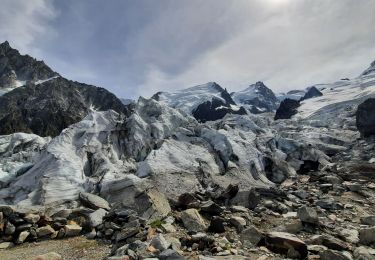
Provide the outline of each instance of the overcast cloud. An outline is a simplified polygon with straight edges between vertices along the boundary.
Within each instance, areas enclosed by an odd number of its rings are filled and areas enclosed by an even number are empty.
[[[375,59],[375,0],[209,0],[135,0],[66,0],[62,1],[34,0],[0,0],[0,41],[7,40],[22,52],[43,60],[55,70],[67,78],[104,87],[123,97],[150,96],[158,91],[170,91],[208,82],[214,80],[231,91],[241,90],[248,85],[260,80],[278,93],[298,88],[304,88],[313,84],[331,82],[344,77],[356,77]]]

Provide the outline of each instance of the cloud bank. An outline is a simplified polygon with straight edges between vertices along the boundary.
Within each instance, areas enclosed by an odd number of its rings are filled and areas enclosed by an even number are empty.
[[[375,23],[375,0],[238,0],[234,1],[218,0],[161,1],[139,0],[86,1],[80,0],[53,1],[33,0],[25,1],[1,0],[0,21],[0,40],[8,39],[11,44],[44,60],[54,69],[68,78],[105,87],[122,97],[150,96],[158,91],[171,91],[211,81],[215,81],[232,91],[239,90],[261,79],[275,91],[282,92],[297,88],[303,88],[316,83],[330,82],[345,77],[354,77],[360,74],[375,57],[375,35],[373,27]]]

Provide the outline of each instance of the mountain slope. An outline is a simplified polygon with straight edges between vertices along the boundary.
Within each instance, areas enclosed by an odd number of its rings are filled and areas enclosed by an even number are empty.
[[[6,40],[5,42],[0,44],[0,95],[9,91],[17,87],[24,85],[28,82],[36,82],[39,80],[44,80],[55,77],[60,75],[51,69],[42,61],[38,61],[28,55],[21,55],[18,50],[12,48]]]
[[[358,105],[367,99],[375,96],[375,73],[369,73],[367,69],[366,71],[356,78],[348,80],[342,80],[329,84],[322,84],[316,86],[323,95],[314,98],[301,101],[301,105],[298,109],[298,113],[293,117],[300,119],[308,120],[325,124],[335,124],[339,126],[346,126],[355,129],[355,112],[357,109]]]
[[[8,134],[19,132],[35,133],[41,136],[56,136],[66,127],[81,120],[93,109],[106,110],[111,109],[126,115],[129,113],[129,109],[114,95],[105,89],[76,82],[70,81],[60,76],[41,61],[37,61],[27,55],[21,55],[17,50],[10,48],[8,41],[0,45],[0,75],[3,85],[0,81],[0,134]]]
[[[252,113],[257,114],[267,112],[271,112],[276,110],[279,103],[278,100],[272,90],[265,86],[263,82],[256,82],[256,83],[241,91],[232,93],[231,95],[234,101],[239,105],[243,106],[248,109]]]

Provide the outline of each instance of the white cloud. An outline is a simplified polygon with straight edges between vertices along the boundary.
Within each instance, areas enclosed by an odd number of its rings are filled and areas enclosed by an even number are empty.
[[[52,33],[52,28],[47,24],[51,19],[55,18],[57,14],[52,5],[52,1],[44,0],[0,0],[0,40],[3,41],[8,40],[12,46],[22,51],[23,52],[34,53],[38,50],[33,44],[34,40],[40,37],[44,37],[48,33]]]

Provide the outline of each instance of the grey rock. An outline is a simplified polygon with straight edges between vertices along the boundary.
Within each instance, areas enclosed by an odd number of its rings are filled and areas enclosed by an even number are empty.
[[[56,231],[49,225],[48,225],[41,227],[37,228],[36,233],[37,231],[37,236],[40,237],[51,236]]]
[[[331,198],[323,198],[325,199],[318,200],[316,203],[316,205],[324,209],[331,210],[338,210],[343,209],[343,205],[335,201]]]
[[[214,202],[210,200],[208,201],[202,202],[200,206],[200,211],[203,212],[213,215],[220,215],[224,210],[223,208]]]
[[[37,223],[39,221],[40,217],[38,214],[34,214],[30,213],[31,214],[28,214],[23,217],[26,221],[27,222],[33,224]]]
[[[116,242],[119,242],[127,239],[134,236],[138,233],[139,233],[139,229],[137,228],[132,228],[130,229],[124,229],[120,231],[115,234],[115,238]]]
[[[177,251],[170,249],[166,249],[168,250],[164,250],[161,254],[158,255],[158,259],[163,260],[181,260],[185,259],[184,257],[180,255]]]
[[[363,246],[362,246],[355,248],[355,249],[353,253],[354,259],[359,260],[375,260],[375,249],[368,248]]]
[[[368,244],[375,243],[375,227],[371,227],[369,228],[364,228],[359,230],[359,239],[361,244],[368,245]]]
[[[301,240],[294,235],[288,233],[282,232],[271,232],[266,235],[265,242],[267,248],[274,252],[284,254],[291,258],[297,258],[302,259],[306,258],[308,254],[307,245]]]
[[[9,248],[14,247],[14,243],[10,242],[4,242],[0,243],[0,249],[8,249]]]
[[[150,245],[154,247],[160,251],[163,251],[167,249],[171,246],[171,243],[166,240],[163,236],[162,234],[158,234],[151,240]]]
[[[7,222],[5,226],[4,234],[5,233],[7,235],[11,235],[16,231],[16,227],[12,224],[13,223]]]
[[[324,251],[319,253],[320,259],[323,260],[334,260],[332,259],[339,260],[352,260],[352,258],[346,254],[343,253],[338,251],[328,249]]]
[[[253,245],[256,245],[265,237],[263,233],[258,229],[254,226],[250,226],[242,231],[240,234],[240,238],[243,243],[249,242]]]
[[[100,208],[98,209],[92,213],[89,214],[89,218],[90,226],[92,227],[96,227],[103,223],[103,218],[107,213],[107,211],[102,208]]]
[[[26,231],[22,231],[18,236],[16,243],[19,244],[23,243],[27,238],[30,234],[30,232]]]
[[[299,208],[297,212],[297,214],[301,221],[304,222],[312,224],[318,224],[319,218],[318,220],[318,215],[315,209],[310,207],[304,206],[300,208]]]
[[[241,217],[233,216],[230,218],[230,222],[240,233],[243,230],[247,223],[245,219]]]
[[[67,225],[64,227],[65,235],[66,237],[70,237],[77,236],[81,233],[82,227],[76,224],[70,224],[72,225]]]
[[[95,210],[100,208],[108,210],[110,209],[110,206],[108,202],[104,199],[99,196],[89,193],[81,192],[79,195],[79,197],[82,203],[87,206]]]
[[[375,215],[371,215],[371,216],[362,217],[361,219],[361,223],[367,225],[375,226]]]
[[[190,231],[194,231],[197,232],[206,230],[207,227],[205,221],[196,209],[188,209],[184,211],[183,211],[181,215],[181,218],[185,228]]]

